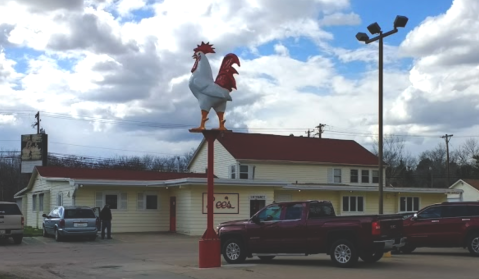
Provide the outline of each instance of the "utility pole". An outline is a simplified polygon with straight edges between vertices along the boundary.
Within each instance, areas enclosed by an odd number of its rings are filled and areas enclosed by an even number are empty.
[[[318,129],[318,133],[314,134],[317,135],[320,137],[318,138],[322,138],[322,133],[324,132],[323,127],[327,125],[326,124],[322,124],[320,123],[319,125],[314,128],[317,128]]]
[[[40,113],[39,111],[35,114],[35,118],[38,120],[31,126],[34,127],[36,126],[37,128],[37,134],[40,134],[40,121],[41,121],[40,117]]]
[[[454,135],[450,134],[452,135],[445,134],[445,135],[440,138],[444,138],[446,142],[447,161],[447,184],[448,188],[450,186],[449,177],[449,146],[448,146],[450,138],[451,137]]]
[[[310,130],[308,127],[308,131],[305,132],[307,135],[309,139],[311,135],[311,131],[312,132],[315,130]]]

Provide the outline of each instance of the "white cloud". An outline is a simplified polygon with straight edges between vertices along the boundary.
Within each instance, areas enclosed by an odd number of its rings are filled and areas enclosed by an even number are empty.
[[[48,0],[43,8],[37,0],[0,2],[0,26],[6,30],[0,37],[0,43],[9,50],[18,50],[17,46],[40,51],[42,55],[29,58],[26,72],[15,72],[15,62],[0,52],[0,128],[9,127],[16,133],[28,133],[32,116],[1,114],[5,110],[39,110],[56,114],[45,114],[42,123],[53,142],[60,142],[111,147],[128,150],[151,150],[156,152],[180,154],[196,146],[200,139],[186,131],[199,123],[200,110],[187,85],[192,63],[193,48],[202,41],[213,43],[217,53],[208,55],[215,76],[224,54],[241,47],[253,53],[255,57],[240,54],[241,65],[237,79],[238,90],[232,92],[233,102],[228,104],[226,126],[242,132],[247,127],[255,131],[298,135],[322,122],[343,133],[325,133],[325,137],[352,138],[364,143],[371,140],[362,134],[377,134],[377,44],[359,45],[356,49],[334,48],[335,33],[323,30],[323,26],[360,24],[361,20],[351,8],[348,0],[309,0],[292,2],[288,0],[208,1],[187,1],[167,0],[150,5],[144,0],[89,0],[64,3],[60,0]],[[465,121],[463,110],[450,114],[452,121],[438,113],[452,104],[468,109],[473,116],[477,114],[478,80],[477,53],[477,36],[463,26],[474,23],[477,6],[474,1],[456,0],[450,11],[443,15],[429,18],[409,34],[400,47],[385,45],[384,101],[385,131],[397,133],[436,133],[445,128],[467,129],[472,123],[455,125],[454,121]],[[292,49],[284,42],[291,38],[302,38],[316,43],[322,49],[310,52],[306,61],[295,60]],[[338,70],[355,61],[364,61],[369,66],[365,72],[349,77]],[[415,58],[412,70],[408,72],[397,70],[395,63],[401,62],[399,54]],[[273,55],[261,56],[257,49],[266,43],[275,43]],[[151,18],[132,19],[132,13],[139,10],[151,10],[155,14]],[[66,153],[85,152],[83,148],[71,146],[61,148],[53,143],[52,150],[62,150]],[[444,40],[460,29],[465,30],[462,35],[454,34],[457,44]],[[213,112],[206,127],[216,127],[216,118]]]

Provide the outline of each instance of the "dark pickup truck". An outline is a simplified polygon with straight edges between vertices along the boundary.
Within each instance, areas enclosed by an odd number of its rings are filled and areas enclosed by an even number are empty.
[[[290,202],[275,203],[265,207],[248,220],[240,220],[221,223],[217,228],[218,233],[221,240],[221,251],[225,260],[229,263],[241,263],[248,257],[258,256],[263,261],[271,260],[276,256],[307,255],[323,253],[330,255],[332,261],[339,267],[350,267],[356,264],[359,257],[366,262],[375,262],[382,258],[384,253],[402,247],[405,243],[405,239],[402,235],[402,218],[397,215],[371,215],[337,216],[330,201],[298,201]]]

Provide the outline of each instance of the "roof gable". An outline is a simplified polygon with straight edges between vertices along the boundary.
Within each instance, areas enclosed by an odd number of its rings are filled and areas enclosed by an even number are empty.
[[[362,165],[378,165],[378,157],[353,140],[342,140],[336,139],[299,137],[264,134],[232,133],[224,133],[217,139],[233,157],[238,160],[282,161],[297,162],[309,162],[339,164]]]
[[[112,180],[134,180],[139,181],[162,180],[166,180],[186,178],[205,178],[208,176],[204,173],[188,173],[166,172],[144,171],[140,171],[117,169],[100,169],[78,168],[74,168],[50,166],[41,167],[39,166],[36,168],[40,176],[48,178],[60,178],[83,179]]]
[[[462,179],[463,181],[471,186],[476,189],[479,190],[479,180],[473,179]]]

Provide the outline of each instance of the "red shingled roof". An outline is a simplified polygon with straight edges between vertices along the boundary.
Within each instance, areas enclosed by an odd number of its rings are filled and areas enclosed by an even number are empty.
[[[218,137],[218,141],[230,152],[233,157],[239,160],[283,161],[300,162],[329,163],[338,164],[367,165],[378,165],[378,157],[353,140],[345,140],[322,138],[313,138],[293,136],[285,136],[265,134],[233,133],[226,133]]]
[[[146,180],[144,181],[153,180],[166,180],[186,178],[205,178],[208,176],[204,173],[182,173],[145,171],[139,171],[116,169],[100,169],[78,168],[74,168],[50,166],[41,167],[37,166],[36,168],[42,177],[57,178],[87,179],[110,180]]]

